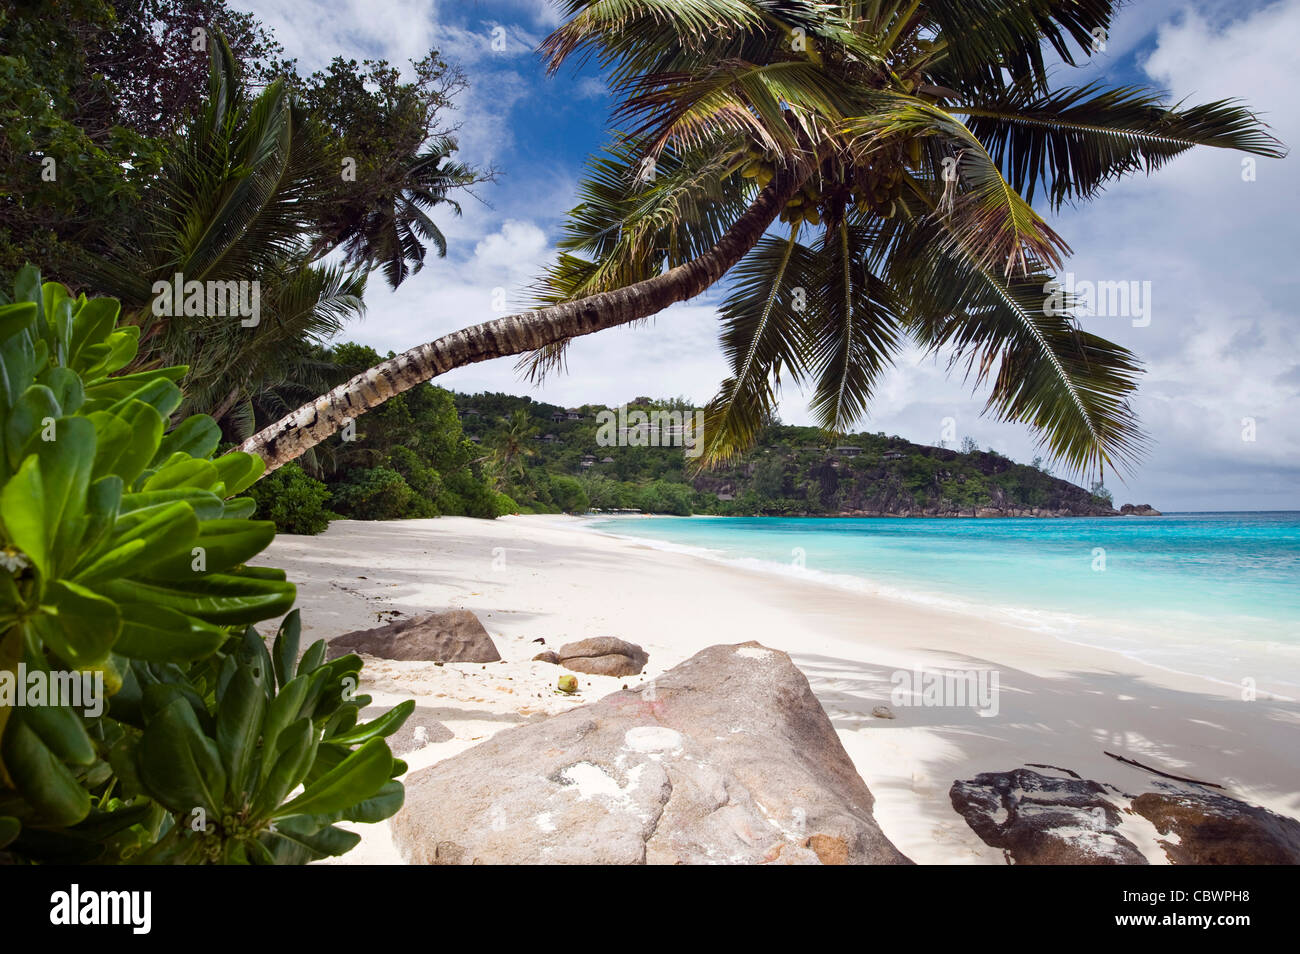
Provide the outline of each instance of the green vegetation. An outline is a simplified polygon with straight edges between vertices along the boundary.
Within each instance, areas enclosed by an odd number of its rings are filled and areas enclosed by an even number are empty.
[[[252,433],[251,399],[292,383],[314,397],[319,391],[309,351],[362,312],[367,275],[377,269],[395,287],[447,247],[433,216],[439,209],[459,215],[456,192],[492,176],[453,160],[457,145],[445,116],[466,80],[434,50],[412,64],[409,83],[386,61],[335,59],[324,69],[304,77],[257,18],[228,8],[225,0],[143,3],[114,0],[68,0],[55,11],[38,2],[8,6],[0,17],[0,288],[24,262],[60,262],[60,278],[78,291],[115,297],[122,303],[124,322],[143,328],[135,370],[158,363],[189,366],[182,412],[211,414],[232,441]],[[209,303],[183,315],[157,314],[157,285],[178,275],[186,282],[257,282],[258,321],[247,326]]]
[[[346,852],[360,837],[335,827],[338,820],[377,821],[402,805],[401,764],[382,741],[410,714],[407,704],[364,726],[356,725],[367,698],[354,694],[362,661],[350,655],[325,664],[323,641],[299,655],[295,590],[282,571],[247,565],[274,539],[274,524],[249,519],[255,501],[240,496],[264,471],[261,459],[240,452],[212,458],[222,435],[205,414],[171,419],[181,404],[184,366],[121,374],[137,355],[139,328],[119,325],[117,301],[76,297],[27,266],[18,273],[14,301],[0,298],[0,415],[4,422],[0,483],[0,861],[298,863]],[[287,614],[270,651],[252,625]],[[52,697],[55,685],[77,686],[76,698]],[[34,676],[46,693],[20,702]]]
[[[451,392],[426,384],[392,399],[296,461],[272,473],[253,490],[258,515],[273,521],[282,533],[318,533],[324,530],[330,515],[359,520],[384,520],[433,517],[444,515],[490,518],[519,511],[519,506],[503,492],[492,469],[495,459],[463,435]],[[324,388],[340,384],[381,359],[372,348],[345,342],[330,349],[313,347],[307,357]],[[253,401],[252,411],[258,423],[278,411],[275,395],[266,394]],[[519,460],[528,443],[525,439],[514,452]]]
[[[784,426],[770,419],[761,430],[755,448],[725,464],[704,471],[677,446],[610,446],[608,426],[602,431],[602,411],[616,418],[614,410],[593,404],[570,410],[502,393],[455,396],[465,432],[492,453],[485,468],[524,510],[543,512],[630,509],[662,514],[787,515],[969,513],[984,507],[1006,512],[1040,509],[1078,513],[1102,512],[1110,507],[1110,500],[1046,473],[1040,462],[1023,466],[993,452],[981,452],[968,437],[961,451],[918,445],[882,434],[859,433],[832,440],[819,428]],[[643,397],[629,403],[626,414],[666,412],[690,424],[696,412],[683,400],[656,401]]]
[[[332,513],[328,509],[329,492],[325,484],[307,474],[297,462],[292,462],[257,482],[247,491],[258,507],[255,514],[273,522],[279,532],[313,536],[326,530]]]

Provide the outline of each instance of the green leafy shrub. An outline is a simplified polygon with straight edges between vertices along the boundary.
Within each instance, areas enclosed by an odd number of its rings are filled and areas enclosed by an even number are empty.
[[[336,484],[333,493],[334,507],[341,515],[360,520],[384,520],[401,519],[420,515],[418,511],[419,498],[400,473],[386,466],[355,470],[343,482]]]
[[[319,534],[327,529],[330,516],[328,506],[330,495],[326,485],[307,474],[297,462],[289,462],[251,486],[248,491],[257,504],[256,515],[272,521],[279,532],[307,535]]]
[[[168,424],[181,399],[182,366],[122,375],[137,352],[139,328],[117,328],[118,304],[111,299],[77,299],[27,266],[18,273],[14,303],[0,302],[0,415],[4,422],[0,476],[0,861],[299,862],[348,850],[356,837],[334,827],[337,820],[374,821],[400,807],[402,765],[381,740],[401,725],[409,705],[358,728],[357,657],[323,663],[324,643],[318,642],[297,662],[297,616],[290,614],[269,654],[252,624],[284,615],[296,596],[283,571],[246,565],[274,538],[273,523],[248,519],[257,505],[244,492],[265,469],[261,459],[236,452],[212,459],[221,433],[204,414]],[[78,680],[104,705],[80,705],[59,697],[19,705],[11,693],[23,671],[71,686]]]
[[[401,475],[418,499],[416,508],[419,512],[414,516],[431,517],[439,515],[434,503],[442,488],[442,480],[437,470],[425,463],[416,452],[404,446],[399,445],[393,448],[389,456],[389,466]]]
[[[444,489],[437,499],[437,507],[443,514],[492,519],[498,515],[494,491],[467,469],[463,469],[446,476],[444,483]]]
[[[555,504],[567,513],[584,513],[590,508],[590,502],[581,482],[575,478],[564,475],[552,475],[549,482],[551,496]]]

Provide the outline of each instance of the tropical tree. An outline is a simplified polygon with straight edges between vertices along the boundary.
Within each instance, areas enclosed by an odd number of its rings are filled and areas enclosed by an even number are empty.
[[[213,37],[208,97],[186,127],[144,200],[140,227],[121,237],[107,255],[83,263],[90,283],[120,299],[128,322],[142,326],[140,363],[187,364],[192,368],[186,387],[186,409],[209,413],[221,423],[235,413],[234,435],[242,437],[251,431],[250,397],[292,369],[302,341],[322,340],[341,329],[346,319],[361,313],[365,274],[344,267],[313,264],[310,242],[338,173],[327,162],[323,132],[277,81],[250,98],[241,82],[238,65],[223,37]],[[191,309],[184,288],[195,281],[202,289],[221,282],[220,308],[204,293]],[[251,314],[235,313],[225,288],[241,288],[240,305],[256,305]],[[171,293],[179,274],[181,291]]]
[[[531,442],[538,430],[533,418],[524,408],[517,408],[503,427],[494,434],[490,440],[492,452],[491,461],[494,474],[504,481],[522,481],[525,475],[524,460],[535,454]]]
[[[541,307],[461,330],[383,361],[255,435],[242,445],[276,468],[397,393],[463,364],[522,353],[539,374],[558,362],[570,339],[645,318],[711,287],[739,262],[733,288],[722,309],[722,340],[733,370],[710,409],[707,458],[723,460],[748,445],[772,408],[780,375],[813,383],[813,407],[825,428],[843,429],[864,411],[880,374],[908,340],[946,353],[989,389],[989,408],[1001,419],[1024,422],[1039,434],[1047,451],[1073,469],[1133,460],[1144,441],[1128,402],[1141,367],[1130,351],[1079,328],[1067,308],[1044,308],[1045,286],[1070,249],[1032,205],[1038,195],[1052,208],[1094,198],[1107,183],[1141,170],[1150,173],[1197,144],[1281,157],[1283,149],[1249,110],[1231,100],[1184,108],[1145,88],[1053,87],[1048,60],[1082,63],[1111,25],[1112,0],[883,0],[831,3],[814,0],[567,0],[566,21],[541,46],[552,71],[574,56],[598,58],[618,99],[612,122],[622,128],[584,182],[556,263],[542,281]]]
[[[336,57],[328,68],[292,85],[295,94],[312,115],[327,127],[335,145],[332,153],[347,171],[346,181],[326,207],[315,248],[319,253],[340,247],[348,264],[368,270],[379,266],[392,288],[423,267],[430,245],[440,258],[446,255],[446,239],[430,213],[442,206],[459,215],[462,207],[452,196],[474,185],[494,178],[494,173],[452,159],[457,149],[456,126],[448,125],[443,116],[468,84],[462,72],[433,53],[411,64],[415,79],[404,83],[398,70],[383,61],[366,60],[362,65]]]

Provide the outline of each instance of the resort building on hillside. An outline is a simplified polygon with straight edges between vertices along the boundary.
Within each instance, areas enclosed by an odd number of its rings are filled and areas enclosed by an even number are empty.
[[[846,457],[855,457],[860,455],[863,449],[860,446],[848,445],[834,447],[832,453]]]

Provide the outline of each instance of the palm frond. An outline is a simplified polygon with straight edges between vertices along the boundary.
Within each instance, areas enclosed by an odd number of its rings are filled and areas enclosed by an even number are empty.
[[[765,421],[769,418],[775,406],[775,380],[785,368],[793,381],[798,381],[806,367],[809,334],[806,321],[808,285],[798,284],[817,272],[817,252],[799,242],[797,226],[786,239],[768,235],[733,269],[734,285],[720,309],[722,324],[721,343],[732,372],[706,410],[704,428],[705,442],[700,461],[704,466],[723,463],[752,446]]]
[[[1043,93],[1028,84],[1010,88],[1002,95],[977,97],[971,105],[953,104],[948,110],[967,117],[967,127],[984,145],[1015,190],[1032,202],[1039,187],[1043,189],[1056,209],[1068,201],[1092,199],[1106,183],[1137,171],[1153,172],[1178,155],[1198,145],[1233,149],[1274,158],[1283,158],[1287,152],[1278,140],[1267,133],[1253,114],[1235,101],[1225,100],[1183,109],[1167,106],[1161,93],[1135,87],[1108,88],[1093,84]]]
[[[975,385],[991,384],[987,407],[1002,420],[1027,423],[1054,457],[1080,474],[1101,461],[1120,468],[1140,460],[1146,441],[1129,402],[1142,369],[1138,359],[1125,348],[1079,329],[1068,308],[1049,307],[1052,274],[1041,266],[1008,277],[988,268],[958,246],[941,241],[934,218],[914,212],[908,221],[914,230],[891,262],[891,277],[906,308],[904,321],[910,336],[930,349],[950,351],[953,363],[965,359],[967,375]]]
[[[898,318],[899,303],[890,284],[872,272],[871,263],[880,260],[881,242],[887,232],[878,222],[872,226],[852,225],[843,218],[826,230],[823,250],[817,261],[816,283],[811,296],[810,320],[811,346],[808,362],[816,375],[816,385],[810,406],[821,427],[832,432],[843,432],[865,412],[879,377],[890,365],[901,340]]]

